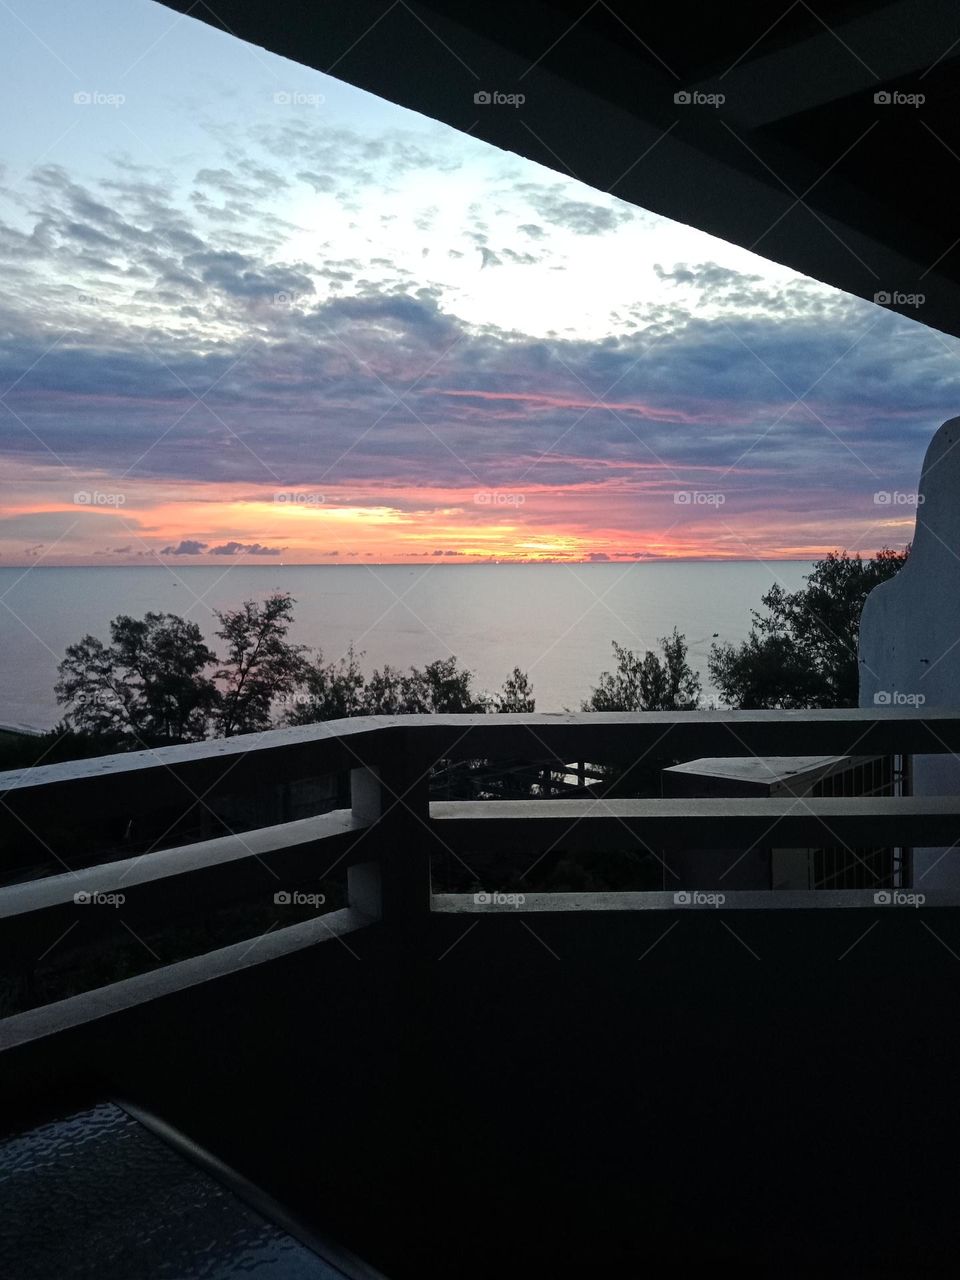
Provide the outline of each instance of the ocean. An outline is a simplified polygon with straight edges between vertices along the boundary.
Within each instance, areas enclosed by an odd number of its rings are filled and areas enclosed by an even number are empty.
[[[149,610],[175,613],[197,622],[215,649],[216,609],[228,609],[281,588],[297,599],[291,638],[322,652],[326,661],[338,659],[352,642],[366,671],[388,662],[404,668],[453,655],[476,674],[476,688],[495,693],[517,665],[531,677],[538,711],[575,710],[613,660],[612,640],[636,651],[651,648],[675,626],[687,637],[690,663],[702,676],[706,698],[715,696],[706,671],[712,637],[737,642],[749,631],[751,609],[759,609],[761,595],[777,582],[790,591],[801,586],[812,562],[636,562],[628,564],[526,565],[330,566],[122,567],[0,569],[0,723],[50,728],[63,714],[55,699],[56,668],[67,646],[89,633],[108,641],[110,620],[122,612],[139,618]]]

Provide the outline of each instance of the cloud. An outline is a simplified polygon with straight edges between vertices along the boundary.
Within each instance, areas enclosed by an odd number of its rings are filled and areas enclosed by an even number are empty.
[[[177,544],[168,545],[161,550],[160,555],[183,556],[195,556],[203,554],[226,556],[244,555],[262,557],[279,556],[285,548],[270,547],[258,542],[246,543],[234,540],[215,545],[196,539],[183,539]]]
[[[526,199],[544,221],[551,225],[563,228],[579,235],[598,235],[615,230],[623,224],[633,219],[634,211],[630,206],[617,202],[616,206],[591,203],[565,195],[561,187],[532,183],[517,183],[514,189]],[[530,224],[524,224],[523,229],[528,229]]]
[[[646,322],[602,340],[539,338],[461,323],[429,288],[366,291],[291,307],[267,306],[256,320],[199,347],[192,331],[158,330],[147,345],[106,310],[88,307],[87,328],[52,334],[33,316],[0,307],[0,378],[13,414],[0,415],[0,452],[6,459],[60,457],[70,465],[103,472],[128,470],[138,479],[269,482],[281,487],[361,486],[375,506],[377,488],[508,488],[524,475],[531,483],[585,486],[643,483],[651,466],[676,487],[686,467],[708,467],[755,476],[754,484],[785,484],[802,467],[808,486],[823,481],[837,493],[915,470],[927,438],[960,400],[960,370],[949,343],[908,321],[853,299],[826,296],[808,281],[780,293],[728,276],[722,287],[742,291],[746,300],[717,323],[678,303],[665,321]],[[33,536],[53,537],[51,521]]]
[[[558,490],[589,545],[629,545],[598,523],[609,509],[626,528],[679,488],[706,488],[723,476],[729,515],[766,499],[789,513],[813,501],[846,511],[848,495],[898,487],[917,470],[926,440],[960,400],[957,345],[909,321],[799,277],[785,283],[704,260],[657,263],[601,338],[529,335],[457,315],[455,289],[407,274],[386,255],[367,259],[319,242],[315,262],[289,261],[279,246],[290,239],[280,220],[250,201],[277,188],[281,174],[237,158],[199,170],[191,181],[208,212],[142,168],[122,164],[108,181],[82,183],[54,164],[36,169],[33,188],[0,230],[0,255],[10,288],[0,303],[0,381],[10,413],[0,414],[0,458],[44,468],[54,456],[108,492],[111,473],[162,486],[234,484],[357,493],[356,507],[394,512],[399,529],[419,512],[485,529],[509,519],[531,528],[558,520]],[[497,204],[476,203],[457,242],[469,252],[451,271],[533,264],[557,227],[593,236],[626,224],[631,211],[560,182],[513,185],[522,198],[500,222]],[[351,200],[350,165],[356,163],[378,185],[431,160],[410,138],[376,145],[331,134],[314,155],[317,130],[290,123],[291,173],[329,178]],[[250,540],[209,544],[189,537],[164,547],[164,556],[278,556],[282,549]],[[17,544],[59,538],[76,513],[48,503],[35,516],[17,516]],[[525,492],[525,506],[476,506],[470,496],[481,489]],[[106,510],[88,512],[81,532],[103,546]],[[213,226],[207,217],[212,197],[242,221]],[[240,537],[273,536],[269,525],[230,525]],[[503,225],[532,253],[500,245]],[[428,262],[462,252],[439,242]],[[106,537],[129,537],[129,523]],[[326,525],[317,538],[339,536]]]
[[[207,285],[235,297],[275,299],[278,294],[294,295],[313,294],[316,289],[305,267],[301,270],[283,266],[258,264],[252,257],[241,253],[205,251],[184,256],[183,266],[190,275],[196,275]]]
[[[537,263],[542,260],[538,256],[528,253],[519,253],[509,248],[501,248],[500,253],[514,263],[520,265],[532,265]]]
[[[175,545],[171,544],[163,548],[158,554],[176,556],[193,556],[201,554],[206,550],[208,544],[199,540],[185,539]]]
[[[327,174],[319,174],[308,171],[301,171],[296,174],[298,179],[311,186],[315,193],[329,193],[334,191],[337,185],[335,179]]]
[[[209,553],[213,555],[230,556],[239,555],[262,556],[279,556],[285,548],[272,548],[259,543],[244,543],[237,541],[230,541],[226,543],[210,547]]]

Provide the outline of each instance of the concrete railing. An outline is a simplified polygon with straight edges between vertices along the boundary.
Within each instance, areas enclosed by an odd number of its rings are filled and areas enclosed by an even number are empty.
[[[960,835],[960,797],[897,797],[644,800],[590,798],[430,802],[428,777],[438,762],[508,759],[566,771],[571,761],[635,763],[649,757],[687,759],[704,756],[960,754],[960,716],[948,710],[451,715],[362,718],[0,773],[0,814],[7,830],[41,833],[52,818],[73,828],[111,812],[188,811],[230,788],[349,770],[352,808],[71,870],[0,889],[0,965],[15,973],[82,919],[86,936],[122,924],[125,912],[137,926],[185,920],[226,900],[303,885],[334,865],[348,868],[347,907],[323,918],[330,934],[381,923],[402,933],[423,928],[432,910],[470,910],[470,895],[431,896],[431,856],[442,850],[467,863],[472,850],[521,851],[527,863],[546,850],[748,848],[759,843],[785,846],[953,845]],[[670,894],[582,895],[578,909],[672,908]],[[83,895],[123,893],[122,910],[91,913]],[[753,906],[784,897],[833,901],[827,894],[748,894]],[[550,895],[534,894],[528,910],[551,910]],[[570,909],[570,895],[557,895],[556,909]]]

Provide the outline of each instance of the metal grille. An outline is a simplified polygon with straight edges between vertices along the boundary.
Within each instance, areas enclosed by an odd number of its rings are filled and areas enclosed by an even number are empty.
[[[904,850],[885,848],[851,849],[843,845],[809,850],[810,887],[814,889],[887,889],[899,887],[903,884]],[[814,785],[809,794],[813,797],[892,796],[896,794],[899,777],[893,756],[872,758],[824,777]]]

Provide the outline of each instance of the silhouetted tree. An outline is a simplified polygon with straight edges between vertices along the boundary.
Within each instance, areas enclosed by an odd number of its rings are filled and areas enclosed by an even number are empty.
[[[119,749],[145,747],[203,739],[219,705],[219,693],[206,671],[217,659],[207,646],[198,625],[171,614],[148,612],[141,621],[122,614],[110,623],[111,642],[107,645],[90,634],[68,648],[58,668],[57,701],[67,706],[65,725],[77,733],[111,740]]]
[[[492,699],[492,709],[499,713],[515,712],[524,713],[535,711],[535,700],[528,676],[515,666],[511,675],[505,682],[500,693]]]
[[[687,646],[685,638],[674,628],[672,634],[659,640],[663,657],[650,650],[641,657],[614,641],[613,646],[617,662],[616,672],[603,672],[597,685],[582,706],[584,711],[625,711],[692,710],[700,706],[701,678],[692,670],[687,660]]]
[[[528,677],[516,667],[499,694],[492,696],[473,690],[473,672],[459,666],[455,657],[437,660],[421,668],[411,666],[406,672],[387,664],[366,678],[359,665],[359,656],[351,646],[340,660],[325,663],[321,654],[305,665],[302,674],[302,692],[292,696],[293,705],[283,716],[287,723],[300,724],[352,716],[427,713],[485,713],[489,711],[533,711],[535,703]]]
[[[473,675],[468,669],[458,667],[456,658],[452,656],[445,659],[438,659],[422,668],[411,668],[409,676],[404,678],[403,689],[404,710],[413,713],[486,713],[490,700],[483,694],[475,694],[471,687]]]
[[[305,677],[307,647],[287,641],[287,633],[293,620],[292,608],[295,601],[289,593],[276,591],[263,602],[245,601],[238,609],[215,613],[221,625],[216,635],[227,643],[227,656],[215,675],[223,686],[217,710],[217,730],[222,737],[263,730],[271,727],[274,700],[291,695]]]
[[[761,598],[768,615],[753,611],[750,636],[738,646],[722,643],[711,646],[708,670],[727,705],[747,709],[857,707],[859,676],[857,652],[860,617],[867,595],[876,585],[894,576],[907,560],[909,549],[899,552],[884,548],[871,560],[836,550],[816,563],[803,588],[789,594],[778,583]]]
[[[325,663],[321,652],[305,663],[301,675],[301,689],[286,700],[292,704],[283,717],[287,723],[299,725],[368,714],[369,699],[368,688],[365,677],[357,662],[357,656],[351,644],[346,655],[335,661]]]

